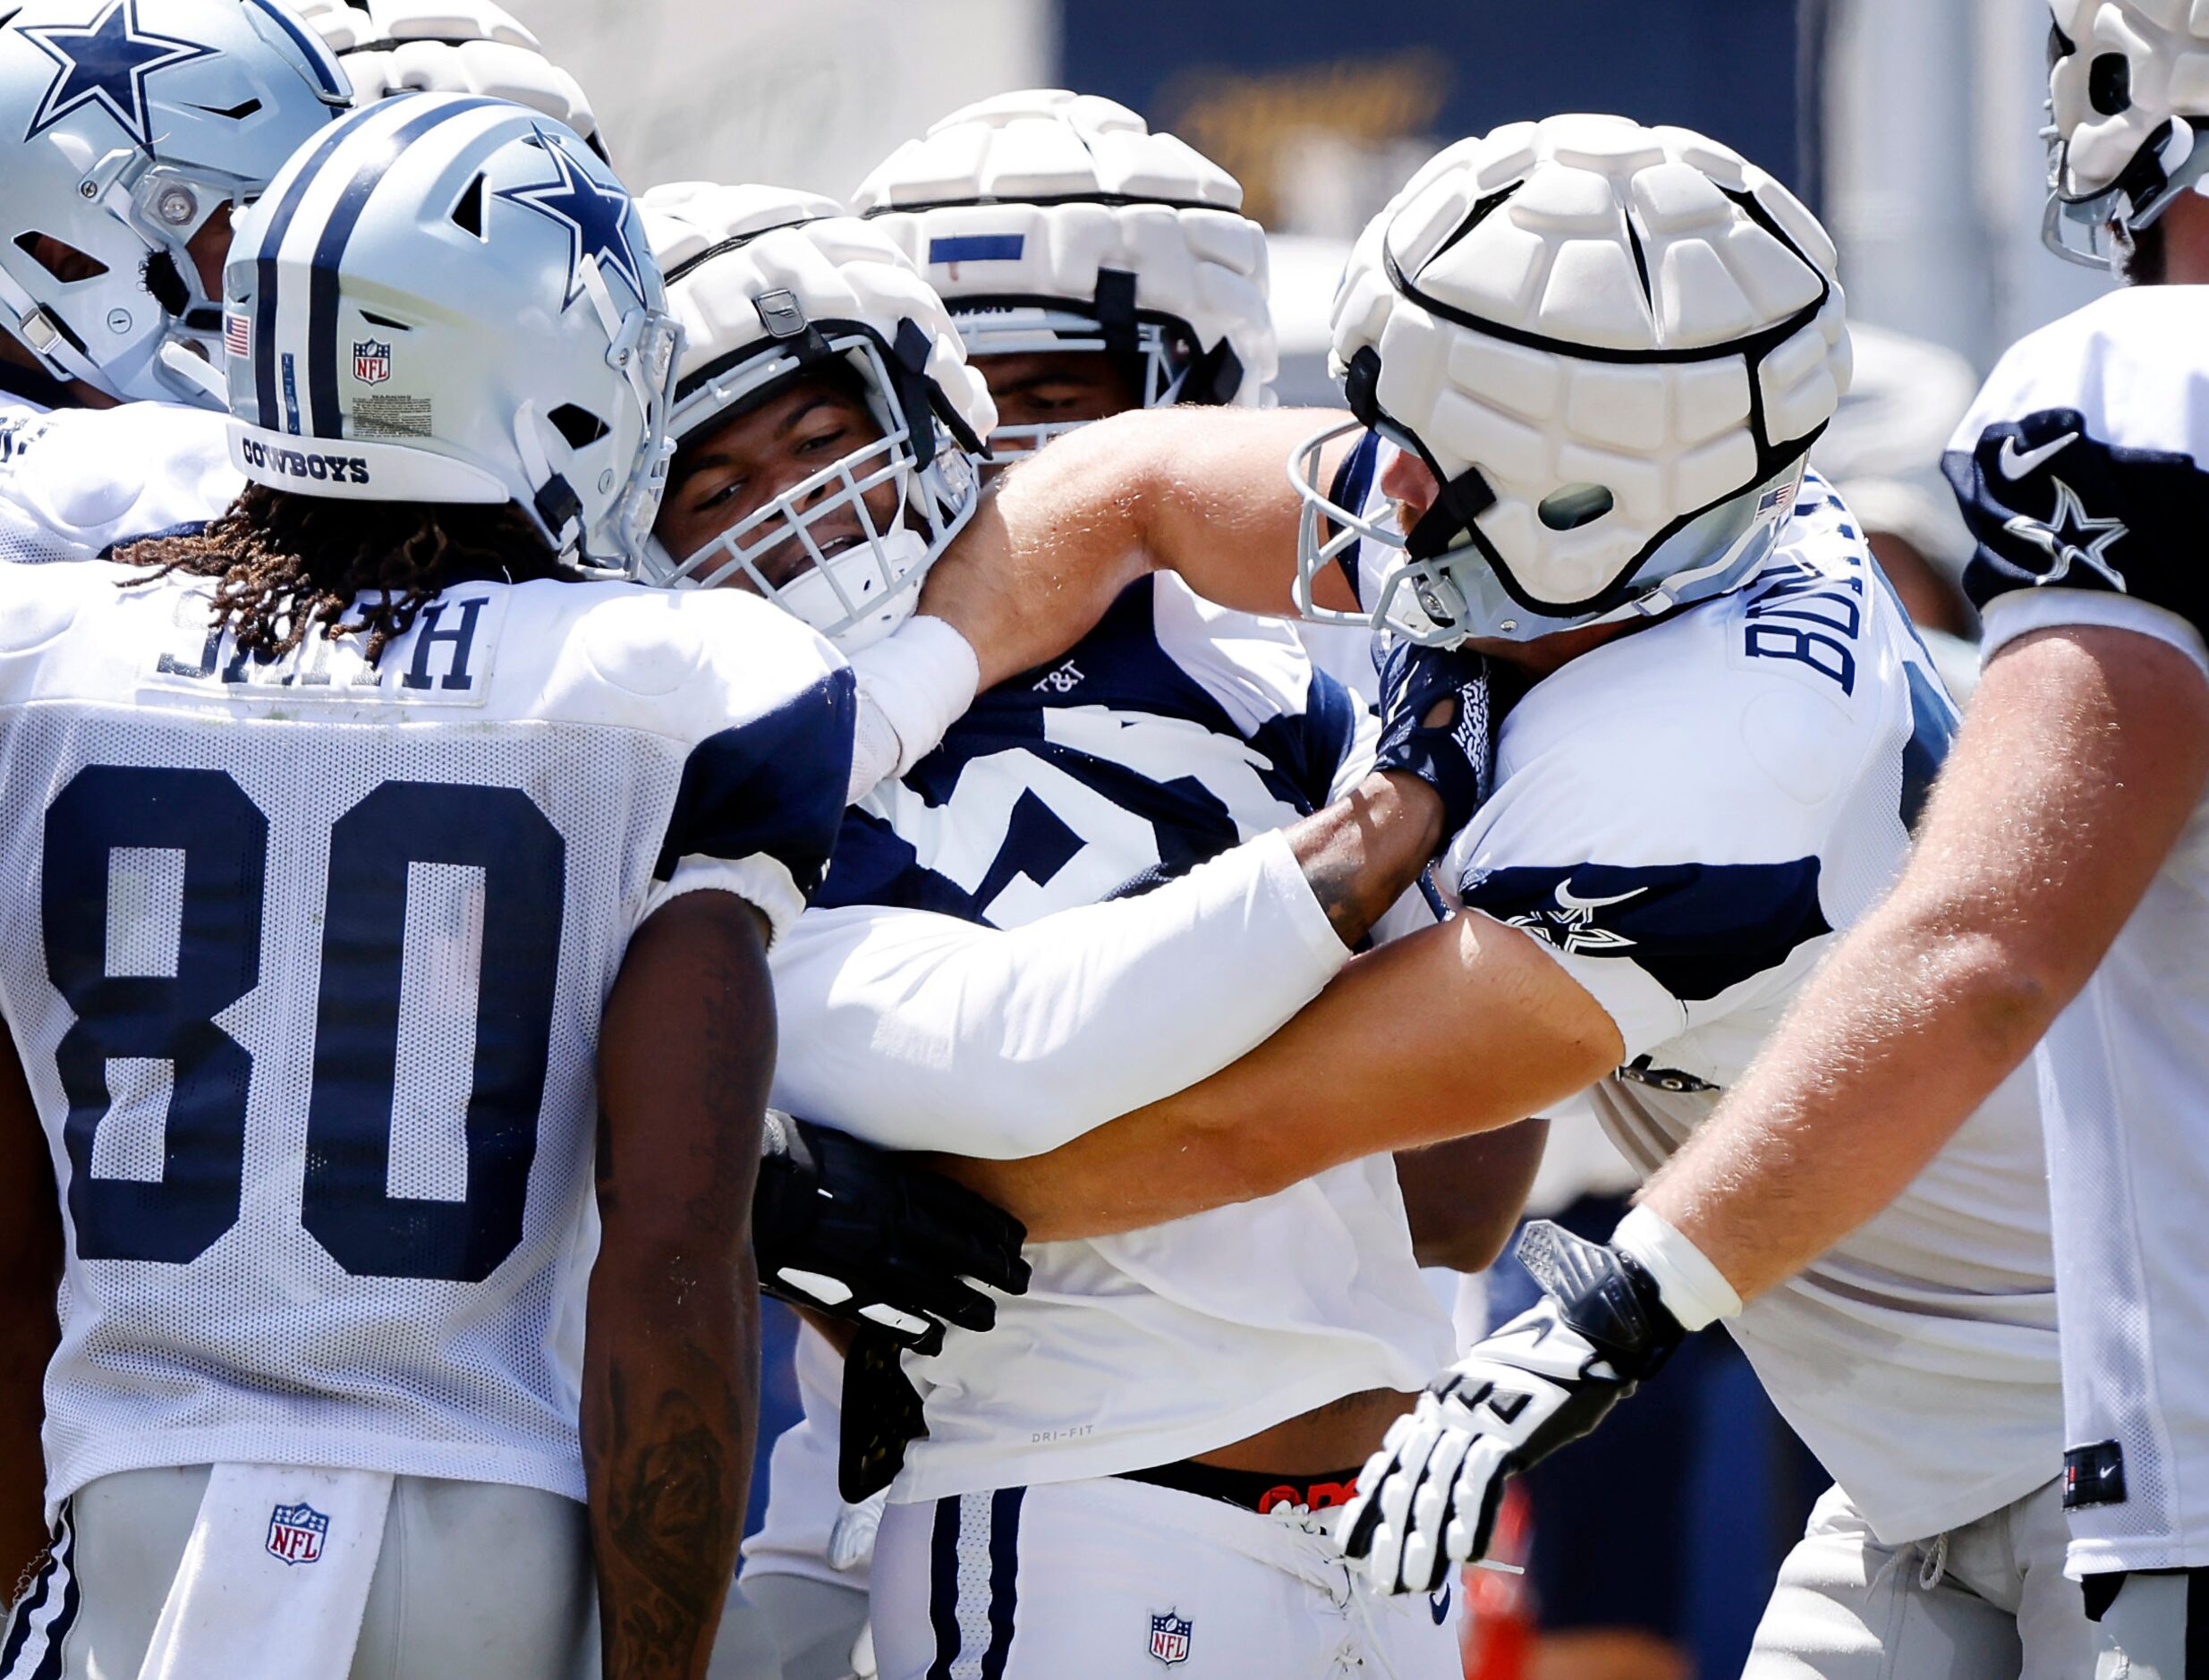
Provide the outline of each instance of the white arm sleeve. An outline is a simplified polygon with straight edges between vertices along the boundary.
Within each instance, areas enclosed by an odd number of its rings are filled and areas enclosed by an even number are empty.
[[[1261,1044],[1324,987],[1348,958],[1281,833],[1264,835],[1143,895],[1068,910],[1006,931],[928,912],[861,906],[807,911],[772,951],[780,1039],[774,1105],[890,1149],[940,1150],[984,1158],[1016,1158],[1048,1152],[1109,1120],[1203,1079]]]

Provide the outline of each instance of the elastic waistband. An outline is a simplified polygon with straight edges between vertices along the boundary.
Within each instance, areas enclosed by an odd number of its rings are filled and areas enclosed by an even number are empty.
[[[1236,1471],[1184,1460],[1162,1465],[1119,1472],[1117,1478],[1214,1499],[1264,1515],[1283,1506],[1317,1511],[1347,1504],[1355,1494],[1359,1467],[1313,1474],[1289,1476],[1261,1472]]]

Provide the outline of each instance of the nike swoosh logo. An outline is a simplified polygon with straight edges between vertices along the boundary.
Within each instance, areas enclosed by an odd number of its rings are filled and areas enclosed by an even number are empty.
[[[1440,1626],[1447,1620],[1451,1599],[1451,1587],[1447,1582],[1437,1592],[1430,1597],[1430,1607],[1434,1625]]]
[[[2023,478],[2077,440],[2080,434],[2074,430],[2028,452],[2018,449],[2019,439],[2013,436],[2003,439],[1999,459],[2000,469],[2005,478],[2013,481]]]

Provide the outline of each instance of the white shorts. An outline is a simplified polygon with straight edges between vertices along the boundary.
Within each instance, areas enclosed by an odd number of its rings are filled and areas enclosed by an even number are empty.
[[[472,1680],[588,1680],[600,1672],[595,1588],[586,1507],[555,1494],[521,1487],[396,1477],[352,1668],[353,1680],[385,1680],[393,1676],[466,1675]],[[0,1680],[108,1680],[138,1675],[199,1514],[209,1471],[200,1466],[129,1472],[98,1479],[78,1490],[66,1506],[69,1537],[42,1582],[27,1593],[0,1645]]]
[[[888,1506],[876,1545],[871,1616],[881,1680],[1156,1680],[1169,1668],[1191,1679],[1267,1680],[1460,1680],[1456,1592],[1385,1599],[1366,1591],[1317,1527],[1172,1489],[1117,1479],[1092,1479]]]
[[[1756,1636],[1742,1680],[2079,1680],[2094,1672],[2094,1634],[2078,1587],[2063,1574],[2068,1533],[2056,1481],[2023,1498],[1946,1535],[1890,1547],[1882,1545],[1839,1488],[1829,1490],[1814,1510],[1805,1537],[1788,1556]]]
[[[747,1569],[730,1598],[708,1671],[707,1680],[872,1680],[871,1654],[859,1650],[867,1630],[868,1596],[860,1586],[834,1584],[803,1575]]]

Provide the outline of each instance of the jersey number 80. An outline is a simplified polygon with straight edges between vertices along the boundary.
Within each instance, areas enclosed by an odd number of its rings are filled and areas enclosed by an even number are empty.
[[[518,1246],[547,1073],[565,895],[565,840],[542,810],[519,788],[390,780],[364,796],[331,827],[301,1218],[305,1230],[352,1275],[480,1282]],[[71,1178],[67,1201],[81,1259],[189,1263],[213,1247],[240,1219],[252,1056],[215,1019],[259,985],[269,821],[232,776],[220,769],[91,766],[78,771],[46,813],[42,907],[47,973],[77,1017],[56,1048]],[[482,954],[466,1123],[466,1196],[456,1202],[388,1193],[410,864],[467,865],[482,871]],[[171,976],[109,973],[110,853],[119,847],[183,853],[181,928]],[[95,1133],[112,1106],[106,1065],[122,1057],[167,1062],[173,1077],[157,1182],[92,1175]]]

